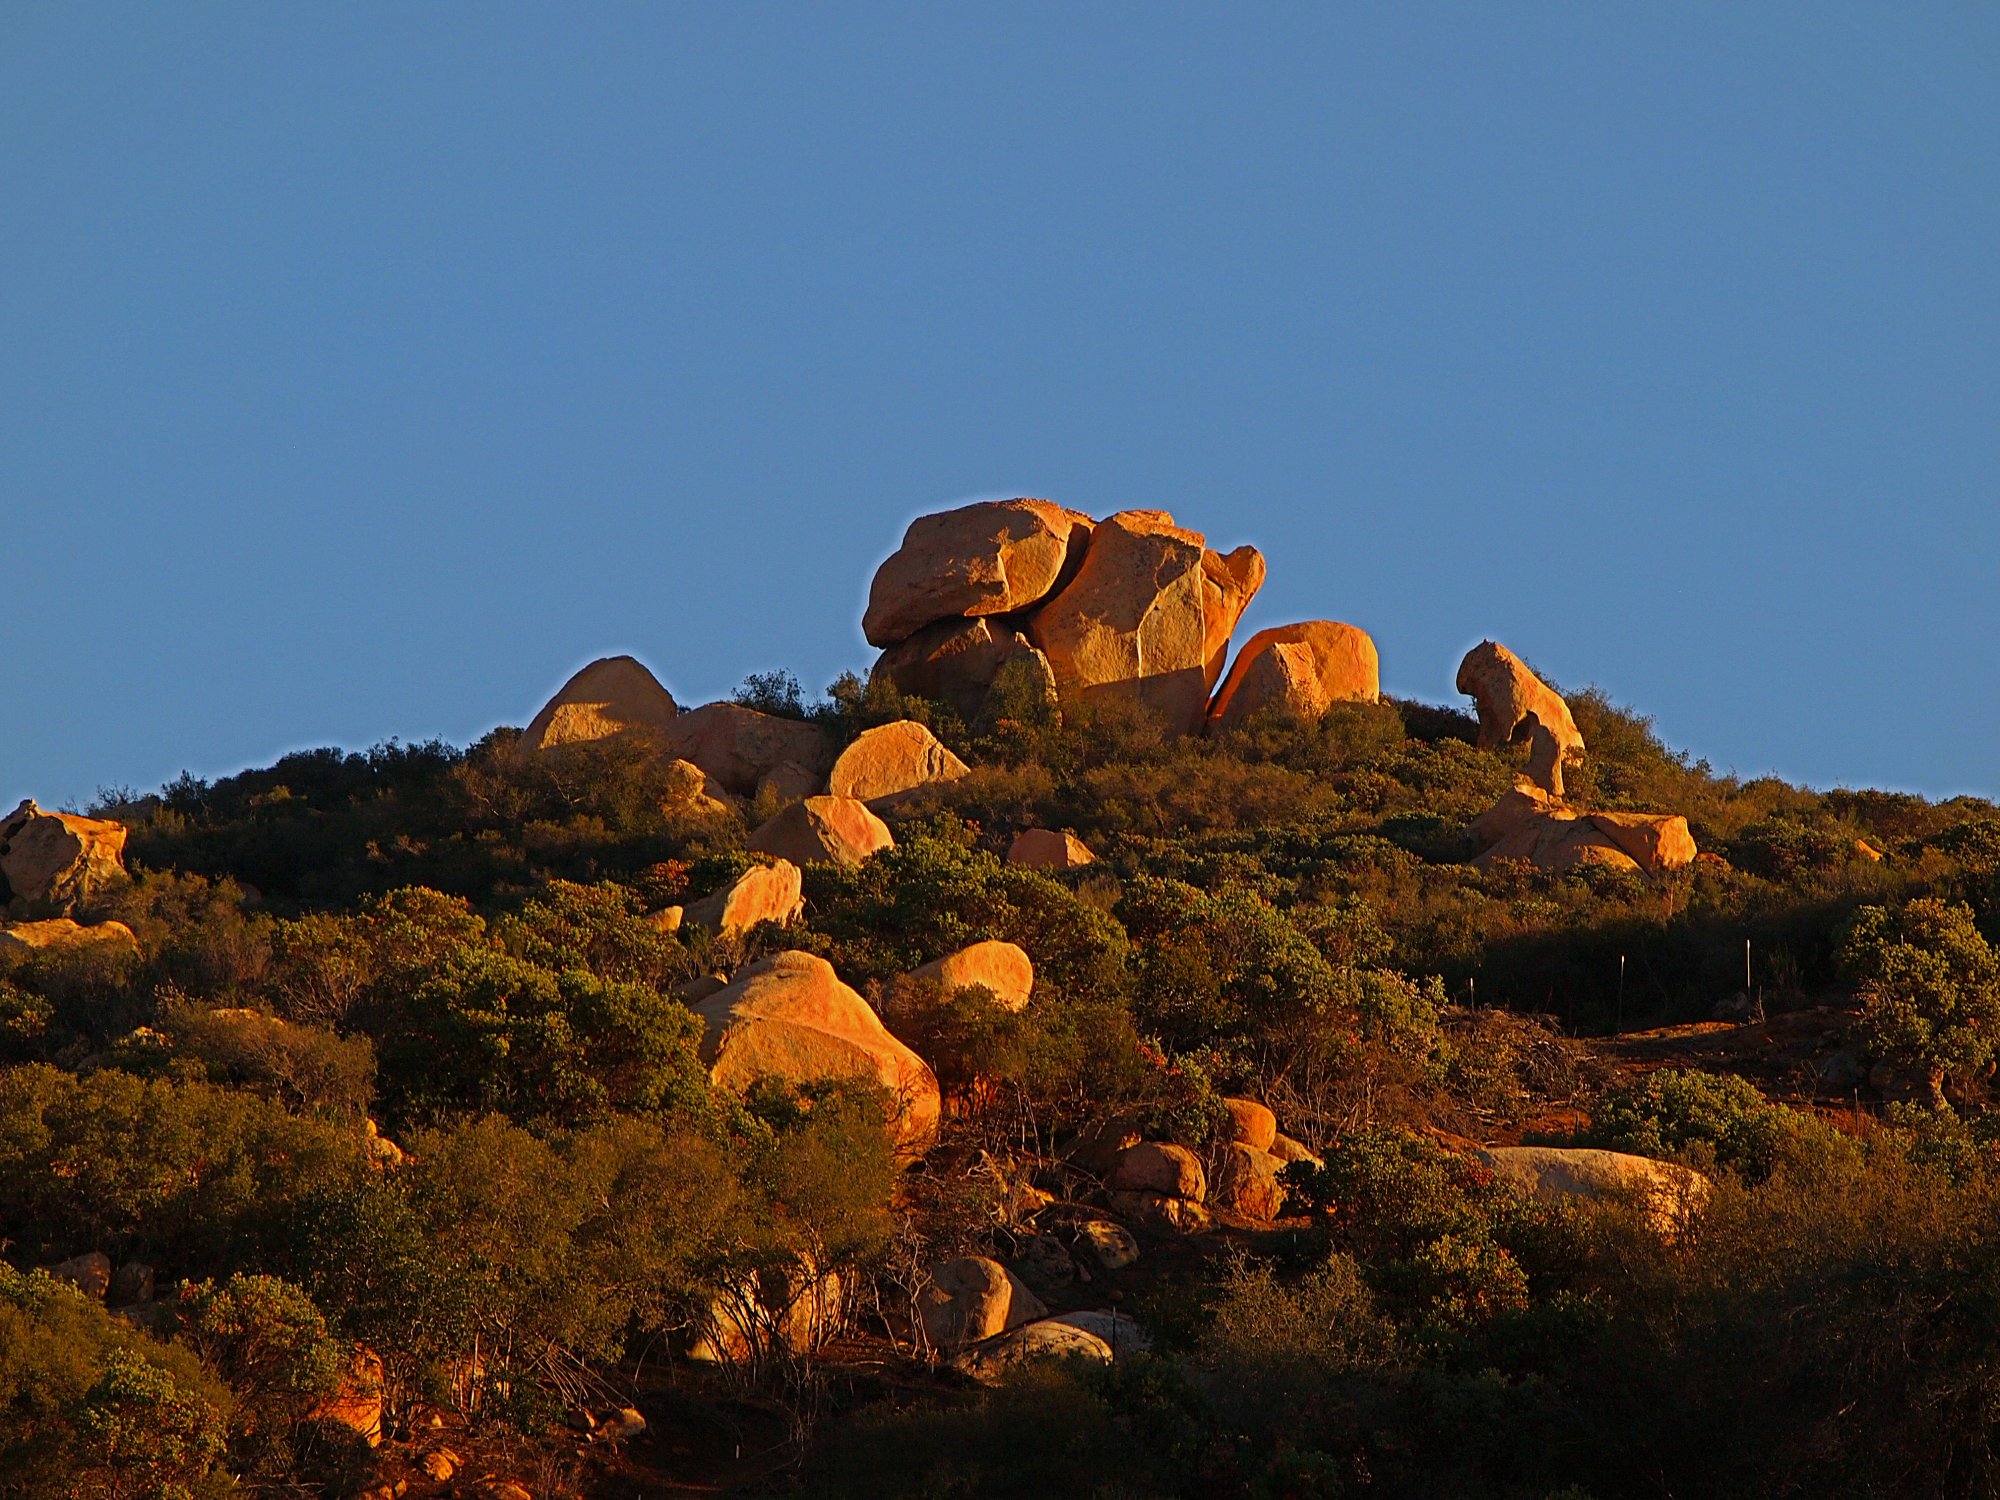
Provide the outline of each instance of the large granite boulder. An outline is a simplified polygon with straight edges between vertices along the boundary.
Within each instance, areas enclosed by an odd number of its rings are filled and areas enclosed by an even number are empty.
[[[1225,1097],[1221,1101],[1225,1114],[1220,1126],[1223,1139],[1240,1143],[1258,1151],[1271,1151],[1278,1134],[1275,1113],[1259,1101],[1241,1097]]]
[[[908,976],[911,981],[935,983],[946,994],[973,987],[985,988],[1004,1009],[1017,1012],[1026,1007],[1034,986],[1034,969],[1029,955],[1017,945],[1003,940],[980,941],[920,967]]]
[[[1278,1179],[1285,1163],[1269,1151],[1233,1141],[1222,1144],[1214,1151],[1208,1205],[1254,1222],[1268,1222],[1277,1218],[1283,1209],[1286,1194]]]
[[[917,1297],[918,1318],[932,1348],[951,1351],[1047,1316],[1048,1309],[1018,1277],[994,1260],[973,1255],[941,1263],[930,1268],[929,1283]]]
[[[1304,721],[1318,721],[1333,703],[1342,701],[1377,702],[1380,695],[1379,657],[1371,637],[1356,627],[1332,621],[1314,621],[1262,630],[1245,642],[1207,714],[1211,727],[1233,728],[1261,712],[1276,711]]]
[[[1093,531],[1076,578],[1027,616],[1028,637],[1049,661],[1062,697],[1086,704],[1110,700],[1137,702],[1159,713],[1178,732],[1199,729],[1223,665],[1230,633],[1264,578],[1264,561],[1254,548],[1243,547],[1225,557],[1207,548],[1202,534],[1176,526],[1165,511],[1125,511],[1100,522]]]
[[[890,681],[903,694],[949,703],[969,724],[979,721],[989,693],[1004,672],[1026,673],[1041,701],[1054,700],[1057,691],[1053,671],[1046,658],[1009,619],[982,617],[970,620],[947,619],[928,626],[882,653],[870,676]]]
[[[1021,1367],[1048,1360],[1074,1359],[1093,1364],[1113,1364],[1115,1351],[1105,1339],[1086,1329],[1057,1319],[1044,1319],[1026,1324],[967,1348],[957,1361],[958,1367],[980,1383],[996,1384]]]
[[[669,752],[698,766],[731,794],[753,797],[767,778],[789,766],[808,774],[816,784],[832,764],[832,746],[824,731],[812,723],[761,712],[737,703],[717,702],[680,713],[663,733]]]
[[[566,745],[593,742],[634,733],[659,734],[677,717],[678,705],[647,667],[627,654],[593,661],[573,675],[533,719],[516,746],[519,754],[525,757]]]
[[[924,786],[959,779],[969,774],[969,766],[940,742],[927,726],[912,720],[900,720],[864,731],[835,760],[827,783],[833,797],[850,797],[870,804],[884,804]]]
[[[896,1141],[906,1152],[921,1153],[935,1140],[941,1104],[936,1078],[920,1057],[889,1033],[867,1001],[840,980],[827,960],[803,952],[787,950],[746,966],[731,983],[694,1006],[706,1027],[700,1053],[716,1085],[741,1095],[766,1076],[797,1086],[848,1078],[880,1083],[899,1102]]]
[[[1565,701],[1537,677],[1522,660],[1502,645],[1486,640],[1467,654],[1456,673],[1457,690],[1475,699],[1479,723],[1478,748],[1494,750],[1516,738],[1532,739],[1536,725],[1547,731],[1554,741],[1552,746],[1537,745],[1534,759],[1538,783],[1551,793],[1561,794],[1560,767],[1584,759],[1585,742]],[[1555,772],[1553,782],[1543,768],[1552,760]]]
[[[1484,1148],[1478,1158],[1498,1175],[1530,1196],[1547,1202],[1575,1198],[1596,1201],[1624,1201],[1638,1208],[1652,1225],[1663,1232],[1676,1232],[1705,1206],[1713,1188],[1708,1178],[1690,1168],[1633,1154],[1592,1148],[1541,1146]]]
[[[752,833],[745,847],[751,852],[764,853],[798,864],[829,862],[855,867],[880,850],[893,847],[895,841],[886,824],[859,800],[850,797],[812,796],[785,808]]]
[[[862,626],[867,640],[879,647],[895,646],[935,622],[1017,612],[1047,597],[1074,569],[1074,561],[1091,533],[1090,518],[1042,499],[981,502],[918,518],[908,529],[899,549],[880,566],[873,580]]]
[[[31,800],[25,800],[0,822],[0,904],[11,902],[13,911],[24,917],[69,915],[75,906],[126,875],[122,860],[128,830],[120,822],[45,811]]]
[[[780,858],[769,865],[754,865],[729,885],[684,907],[679,925],[714,929],[725,935],[738,934],[766,921],[788,924],[803,912],[802,877],[797,865]]]
[[[1470,834],[1488,846],[1472,863],[1482,869],[1504,860],[1521,860],[1555,873],[1590,865],[1653,877],[1685,867],[1696,859],[1696,846],[1684,816],[1619,812],[1587,812],[1569,808],[1534,784],[1523,780],[1468,826]]]
[[[1192,1151],[1178,1145],[1156,1142],[1142,1142],[1119,1153],[1107,1181],[1108,1188],[1117,1191],[1149,1191],[1199,1203],[1206,1197],[1206,1176],[1199,1160]]]
[[[140,948],[135,935],[126,924],[114,920],[92,925],[81,925],[69,918],[53,918],[39,921],[10,924],[0,928],[0,953],[37,951],[51,949],[106,948],[137,954]]]

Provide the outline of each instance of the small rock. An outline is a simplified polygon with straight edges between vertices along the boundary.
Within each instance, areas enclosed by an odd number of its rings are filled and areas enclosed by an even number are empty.
[[[426,1453],[419,1462],[419,1466],[428,1477],[439,1482],[448,1481],[454,1476],[463,1462],[454,1451],[448,1448],[439,1448]]]
[[[1011,844],[1007,857],[1007,863],[1034,869],[1065,870],[1079,868],[1096,862],[1094,854],[1073,834],[1045,829],[1027,829],[1018,834]]]
[[[620,1408],[604,1420],[596,1429],[594,1441],[615,1443],[627,1441],[648,1429],[646,1419],[634,1407]]]
[[[1107,1220],[1088,1220],[1077,1227],[1078,1236],[1103,1268],[1114,1272],[1128,1268],[1140,1259],[1140,1248],[1136,1239],[1123,1226]]]

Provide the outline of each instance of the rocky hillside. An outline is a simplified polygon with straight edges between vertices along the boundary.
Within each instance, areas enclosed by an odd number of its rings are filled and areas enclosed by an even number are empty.
[[[1255,548],[1222,553],[1160,511],[1092,517],[1027,498],[922,517],[878,570],[863,625],[880,658],[812,702],[783,671],[752,677],[731,701],[686,707],[634,656],[593,661],[528,721],[477,743],[308,752],[226,780],[107,795],[85,815],[24,804],[0,824],[0,1494],[1338,1496],[1990,1495],[2000,1483],[1990,1415],[2000,1179],[1989,1093],[2000,1029],[2000,809],[1714,776],[1597,690],[1567,691],[1493,641],[1459,665],[1465,708],[1384,699],[1377,642],[1355,625],[1316,619],[1231,639],[1266,570]]]

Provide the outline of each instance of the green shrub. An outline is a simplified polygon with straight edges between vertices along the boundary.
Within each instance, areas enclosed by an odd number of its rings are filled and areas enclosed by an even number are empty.
[[[1610,1088],[1594,1103],[1588,1140],[1598,1146],[1664,1159],[1695,1158],[1697,1166],[1728,1168],[1752,1183],[1764,1182],[1788,1158],[1840,1149],[1844,1137],[1811,1115],[1766,1101],[1753,1084],[1739,1077],[1665,1068]]]
[[[1841,950],[1842,963],[1855,982],[1862,1008],[1861,1035],[1873,1054],[1915,1067],[1947,1072],[1975,1069],[1989,1060],[2000,1037],[2000,959],[1975,925],[1970,908],[1923,897],[1893,913],[1881,907],[1865,907],[1857,914]]]

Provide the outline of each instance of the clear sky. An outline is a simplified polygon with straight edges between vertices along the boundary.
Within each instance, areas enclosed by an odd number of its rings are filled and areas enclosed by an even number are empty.
[[[748,672],[788,667],[811,689],[872,659],[857,629],[870,573],[913,515],[981,495],[1039,494],[1094,512],[1162,506],[1221,546],[1259,544],[1271,573],[1243,628],[1330,616],[1374,633],[1390,691],[1447,702],[1462,651],[1490,634],[1570,685],[1598,683],[1721,770],[2000,795],[2000,5],[1948,4],[1421,5],[151,4],[0,7],[0,800],[86,801],[96,787],[226,773],[297,747],[478,734],[526,718],[584,660],[632,651],[686,703],[723,695]]]

